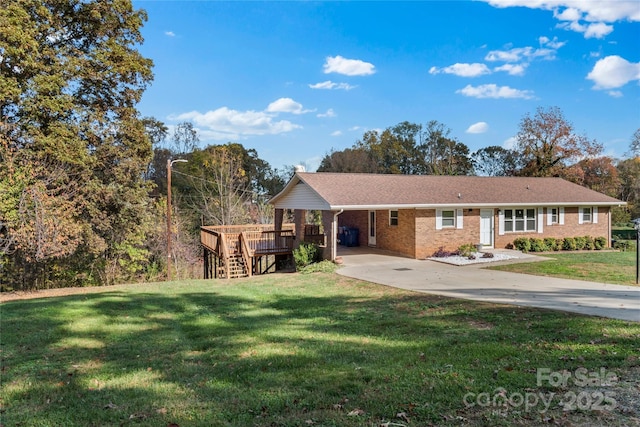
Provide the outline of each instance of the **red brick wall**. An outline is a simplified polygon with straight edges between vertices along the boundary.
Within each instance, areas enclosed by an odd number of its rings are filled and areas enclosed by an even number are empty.
[[[376,211],[377,232],[376,243],[377,247],[392,251],[397,252],[415,259],[416,240],[415,213],[415,209],[406,209],[404,210],[398,210],[398,226],[393,226],[389,224],[389,210],[384,210]]]
[[[441,247],[447,250],[452,251],[464,244],[477,244],[480,240],[480,209],[463,209],[463,228],[444,228],[440,230],[436,230],[436,210],[430,209],[428,210],[417,210],[416,215],[417,243],[416,258],[421,259],[429,257]]]
[[[464,244],[477,244],[480,240],[480,209],[463,209],[463,229],[447,228],[436,230],[436,209],[400,209],[398,217],[398,226],[389,225],[389,210],[376,210],[376,222],[377,228],[376,247],[419,259],[427,258],[441,247],[451,252]],[[547,217],[545,208],[543,218],[544,233],[531,232],[521,233],[507,233],[499,236],[499,217],[496,209],[494,213],[494,248],[504,248],[518,237],[566,237],[589,236],[596,237],[603,236],[609,238],[609,223],[610,209],[606,207],[598,207],[598,223],[578,224],[578,207],[565,207],[564,212],[564,225],[546,225]],[[368,211],[346,211],[338,217],[340,225],[359,228],[359,242],[361,246],[368,246]]]
[[[606,207],[598,207],[598,223],[591,223],[579,224],[579,211],[578,207],[564,207],[564,225],[559,224],[547,225],[547,209],[544,210],[543,221],[543,233],[532,232],[520,233],[506,233],[502,236],[498,235],[498,216],[495,217],[495,248],[504,248],[511,243],[518,237],[535,237],[539,238],[552,237],[558,238],[586,236],[599,237],[606,237],[608,242],[610,238],[609,224],[610,208]]]

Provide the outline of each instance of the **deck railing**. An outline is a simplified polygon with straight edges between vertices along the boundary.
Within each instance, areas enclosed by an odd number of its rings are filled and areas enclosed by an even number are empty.
[[[293,224],[283,224],[282,230],[273,230],[273,225],[214,226],[201,226],[201,244],[223,262],[224,268],[228,271],[230,257],[234,255],[242,255],[248,274],[252,274],[253,264],[253,258],[257,256],[287,254],[291,253],[295,237]]]

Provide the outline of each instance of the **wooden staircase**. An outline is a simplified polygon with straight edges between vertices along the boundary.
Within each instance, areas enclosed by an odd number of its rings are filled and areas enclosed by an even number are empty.
[[[229,257],[228,262],[227,270],[225,276],[227,278],[240,278],[249,276],[248,270],[244,260],[242,254],[234,254]]]
[[[266,256],[275,258],[292,254],[294,233],[292,228],[279,230],[267,229],[273,226],[249,225],[245,226],[201,226],[201,240],[204,250],[204,278],[237,278],[250,277],[254,274],[262,274],[262,258]],[[272,259],[266,268],[265,272],[275,265],[276,261]]]

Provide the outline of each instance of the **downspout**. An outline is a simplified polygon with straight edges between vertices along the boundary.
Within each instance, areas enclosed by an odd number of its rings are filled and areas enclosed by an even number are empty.
[[[337,238],[338,216],[344,212],[344,209],[341,210],[334,214],[332,223],[331,246],[331,262],[335,262],[337,255]]]

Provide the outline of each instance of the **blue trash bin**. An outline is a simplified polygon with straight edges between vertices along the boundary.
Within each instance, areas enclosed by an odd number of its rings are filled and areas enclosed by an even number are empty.
[[[359,229],[357,228],[349,227],[345,227],[344,230],[344,245],[348,247],[352,247],[359,246]]]

